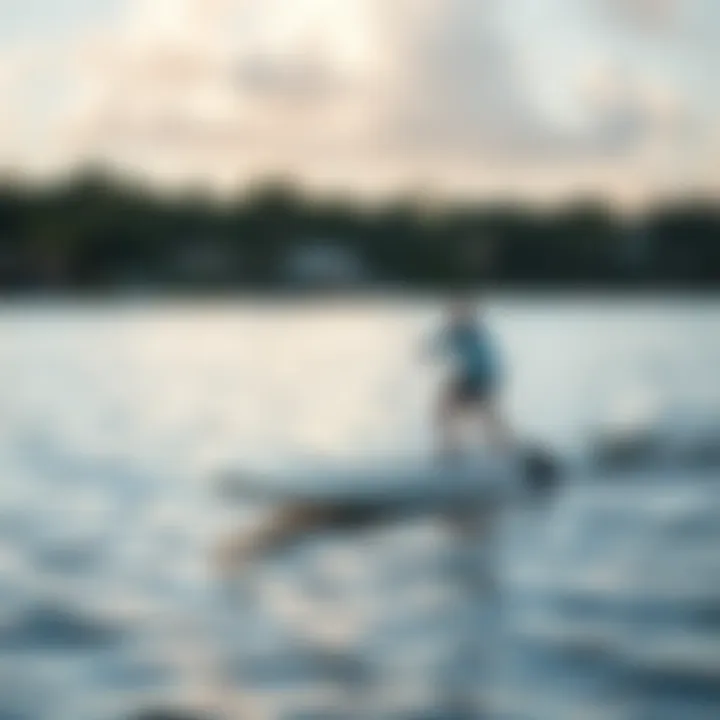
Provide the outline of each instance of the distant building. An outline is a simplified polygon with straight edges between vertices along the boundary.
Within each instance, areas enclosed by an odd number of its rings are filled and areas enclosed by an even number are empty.
[[[335,242],[315,239],[290,250],[282,265],[281,275],[284,282],[295,287],[350,287],[359,285],[370,279],[370,272],[365,263],[356,252]]]

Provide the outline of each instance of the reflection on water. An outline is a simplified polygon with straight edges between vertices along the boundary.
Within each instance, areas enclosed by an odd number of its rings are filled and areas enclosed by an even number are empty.
[[[207,558],[219,537],[256,517],[249,508],[225,507],[212,495],[210,479],[222,468],[241,463],[302,463],[303,455],[421,454],[428,441],[427,414],[436,377],[417,362],[417,340],[433,324],[434,307],[369,305],[328,309],[265,307],[205,307],[5,308],[0,315],[0,458],[0,719],[125,720],[155,708],[177,708],[201,717],[298,718],[375,718],[491,717],[534,720],[570,718],[701,720],[720,717],[720,562],[716,550],[720,523],[714,471],[657,468],[581,478],[548,509],[513,508],[505,519],[497,547],[463,545],[450,528],[431,516],[330,537],[309,537],[258,567],[238,583],[219,583]],[[573,453],[608,405],[628,422],[667,399],[682,398],[687,407],[717,408],[720,306],[569,305],[505,303],[492,309],[514,375],[508,402],[516,425]],[[482,551],[497,550],[500,603],[471,569],[486,566]]]

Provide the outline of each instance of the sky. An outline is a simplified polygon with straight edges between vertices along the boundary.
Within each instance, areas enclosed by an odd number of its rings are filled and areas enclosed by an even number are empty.
[[[99,163],[170,186],[192,184],[228,190],[268,176],[292,176],[312,187],[375,193],[406,191],[486,197],[527,196],[545,199],[592,193],[631,203],[677,194],[714,195],[720,187],[720,87],[714,80],[720,65],[720,4],[715,0],[0,0],[0,168],[39,177]]]

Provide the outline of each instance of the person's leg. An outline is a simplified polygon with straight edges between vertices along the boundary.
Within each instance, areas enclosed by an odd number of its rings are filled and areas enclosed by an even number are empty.
[[[491,396],[487,396],[482,398],[478,405],[478,414],[484,430],[488,442],[493,448],[508,449],[512,444],[512,436],[495,397]]]
[[[437,454],[440,459],[449,459],[455,457],[458,450],[457,433],[457,425],[460,409],[457,397],[456,388],[451,384],[441,392],[436,413],[436,440]]]

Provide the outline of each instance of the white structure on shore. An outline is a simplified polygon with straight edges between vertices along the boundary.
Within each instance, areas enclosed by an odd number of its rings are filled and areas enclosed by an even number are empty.
[[[290,250],[282,265],[281,275],[284,281],[294,286],[307,287],[341,287],[356,286],[369,278],[370,274],[365,262],[355,252],[336,241],[325,239],[314,239]]]

